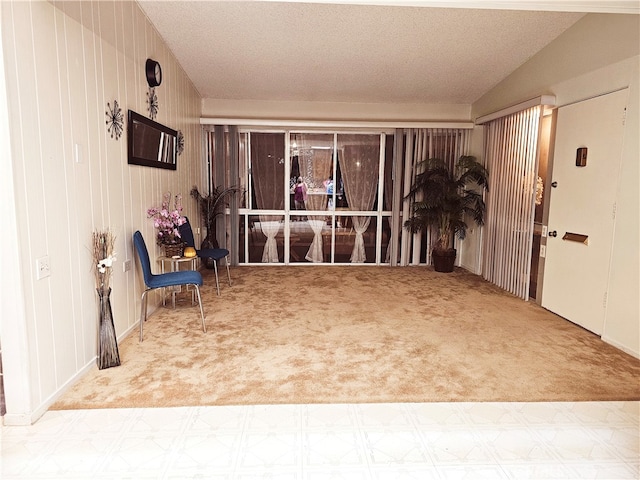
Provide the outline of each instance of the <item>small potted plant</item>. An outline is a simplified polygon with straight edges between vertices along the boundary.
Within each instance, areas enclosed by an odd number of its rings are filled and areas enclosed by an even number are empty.
[[[203,239],[201,249],[212,248],[219,248],[219,244],[216,233],[216,221],[219,216],[224,214],[225,209],[227,206],[227,202],[230,196],[241,191],[241,188],[235,186],[227,187],[218,186],[214,188],[212,192],[206,195],[202,195],[196,186],[193,186],[190,195],[197,200],[201,215],[207,231],[206,237]],[[213,259],[208,259],[204,263],[207,268],[214,268]]]
[[[436,158],[427,159],[417,164],[418,173],[406,198],[413,200],[411,215],[403,224],[412,234],[431,228],[436,232],[431,247],[434,269],[439,272],[452,272],[455,264],[456,254],[453,241],[455,236],[464,240],[468,226],[465,219],[471,219],[478,225],[484,225],[485,204],[483,198],[483,192],[488,189],[488,173],[485,167],[472,156],[460,156],[452,170],[444,160]]]

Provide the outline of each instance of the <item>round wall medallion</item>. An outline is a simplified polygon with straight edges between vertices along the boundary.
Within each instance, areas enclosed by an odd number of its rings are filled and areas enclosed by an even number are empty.
[[[159,109],[158,100],[157,96],[155,92],[155,88],[149,88],[149,91],[147,93],[147,102],[148,106],[149,116],[151,120],[155,120]]]
[[[177,135],[177,151],[178,155],[182,154],[184,150],[184,136],[181,130],[178,130]]]
[[[122,134],[123,130],[123,123],[124,121],[122,111],[118,104],[117,100],[114,100],[112,108],[110,103],[106,103],[108,108],[106,112],[107,120],[106,119],[107,131],[111,134],[111,138],[119,139]]]

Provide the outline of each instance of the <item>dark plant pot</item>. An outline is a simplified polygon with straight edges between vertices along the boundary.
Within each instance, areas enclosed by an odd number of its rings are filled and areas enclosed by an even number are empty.
[[[435,250],[432,252],[432,256],[434,268],[435,272],[449,273],[453,272],[456,258],[456,249],[450,249],[446,250]]]
[[[201,249],[208,249],[219,248],[214,236],[213,239],[209,234],[203,240],[201,245]],[[204,266],[208,269],[214,269],[215,265],[214,264],[215,260],[212,258],[201,258],[202,262]]]

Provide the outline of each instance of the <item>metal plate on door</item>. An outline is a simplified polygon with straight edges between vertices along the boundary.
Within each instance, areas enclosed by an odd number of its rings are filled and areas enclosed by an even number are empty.
[[[563,240],[576,242],[581,243],[588,245],[588,235],[578,234],[574,233],[566,232],[562,238]]]

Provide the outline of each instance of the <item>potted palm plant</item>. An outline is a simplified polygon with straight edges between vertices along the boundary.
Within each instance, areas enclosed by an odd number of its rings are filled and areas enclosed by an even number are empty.
[[[411,215],[404,223],[404,227],[413,233],[424,231],[431,228],[435,233],[431,247],[434,269],[439,272],[453,272],[457,252],[454,246],[454,236],[464,240],[468,226],[466,220],[471,219],[478,225],[484,225],[485,204],[483,198],[483,192],[488,189],[488,173],[485,167],[472,156],[461,156],[452,169],[444,160],[436,158],[427,159],[417,163],[418,172],[409,192],[405,198],[413,200]]]
[[[234,186],[228,187],[217,186],[208,195],[202,195],[195,185],[191,190],[190,195],[197,200],[201,215],[207,231],[206,237],[203,239],[201,249],[210,248],[219,248],[216,232],[216,221],[219,216],[224,214],[227,203],[230,196],[241,191],[239,187]],[[208,268],[214,268],[213,259],[207,259],[204,265]]]

